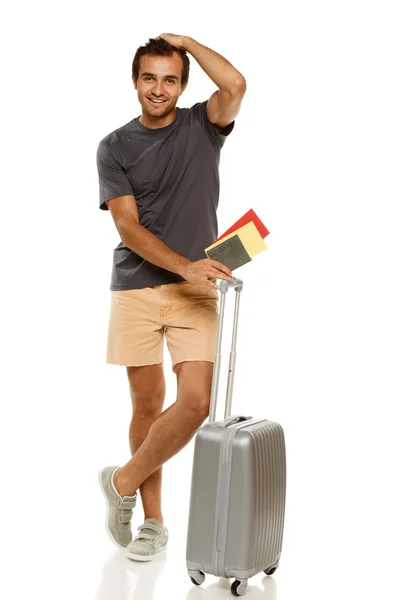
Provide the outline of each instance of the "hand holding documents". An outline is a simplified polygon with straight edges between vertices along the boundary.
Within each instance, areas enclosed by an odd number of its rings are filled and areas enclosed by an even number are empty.
[[[220,262],[232,270],[233,270],[251,261],[253,256],[258,254],[267,248],[263,238],[270,234],[268,230],[253,210],[251,209],[205,250],[208,257]]]

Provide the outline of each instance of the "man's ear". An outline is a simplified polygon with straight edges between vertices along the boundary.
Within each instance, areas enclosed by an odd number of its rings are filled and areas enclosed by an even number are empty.
[[[136,81],[133,75],[132,78],[132,79],[135,90],[137,90],[137,79]]]
[[[182,84],[182,88],[181,91],[179,95],[181,95],[185,90],[188,84],[188,80],[183,86]]]

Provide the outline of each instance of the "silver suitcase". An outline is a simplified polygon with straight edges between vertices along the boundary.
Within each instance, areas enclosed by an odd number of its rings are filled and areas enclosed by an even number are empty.
[[[186,553],[187,571],[193,583],[199,585],[204,581],[206,573],[225,578],[235,577],[230,590],[234,596],[243,595],[247,588],[249,577],[263,571],[269,576],[277,569],[281,555],[284,521],[286,485],[286,459],[284,433],[280,424],[264,419],[255,419],[245,416],[231,416],[232,395],[235,366],[239,305],[243,282],[237,278],[229,282],[223,280],[220,284],[220,303],[218,335],[213,374],[209,422],[199,429],[195,441]],[[229,287],[235,288],[234,324],[230,357],[224,421],[215,421],[221,354],[221,344],[226,294]]]

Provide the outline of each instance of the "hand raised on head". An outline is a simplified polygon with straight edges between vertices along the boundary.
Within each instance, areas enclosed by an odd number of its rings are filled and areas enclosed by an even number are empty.
[[[184,36],[180,35],[177,35],[169,33],[163,33],[158,36],[154,39],[158,39],[162,38],[163,39],[172,45],[181,50],[185,50],[184,43]]]

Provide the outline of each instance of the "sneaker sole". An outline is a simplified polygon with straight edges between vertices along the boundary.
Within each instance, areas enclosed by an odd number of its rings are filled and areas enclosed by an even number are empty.
[[[106,502],[106,517],[105,524],[107,533],[112,542],[119,548],[125,549],[128,546],[124,546],[118,543],[113,536],[110,530],[108,525],[109,511],[109,504],[107,496],[103,485],[102,478],[102,469],[100,469],[98,473],[98,478],[99,484]]]
[[[157,552],[153,555],[148,556],[135,554],[131,553],[127,553],[127,557],[134,560],[142,562],[148,562],[154,559],[156,554],[160,552],[164,551],[168,548],[165,546],[155,551]]]

